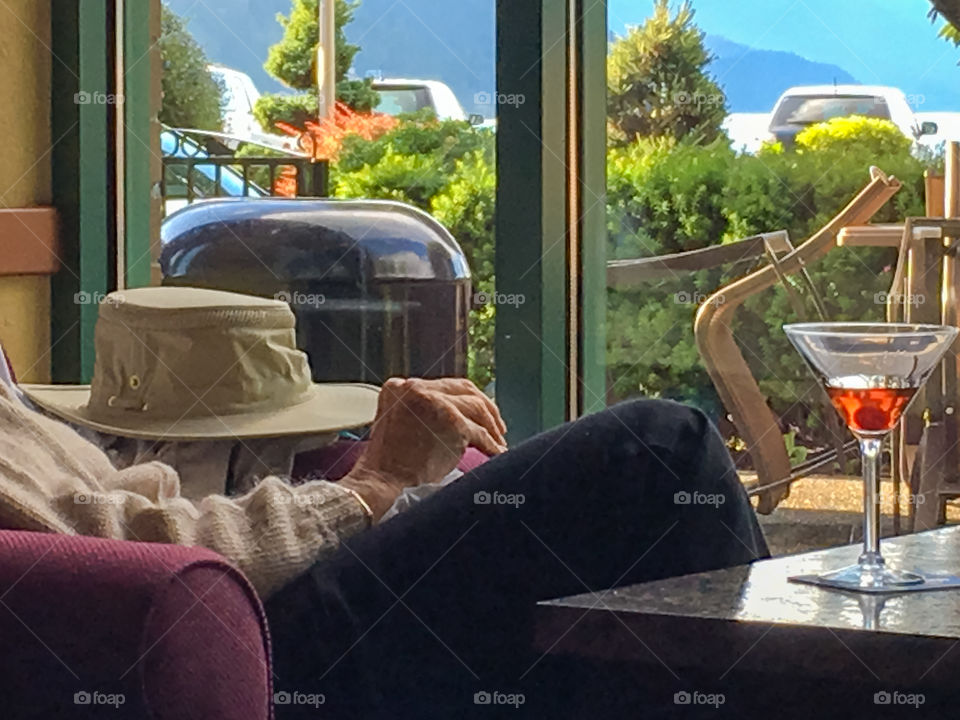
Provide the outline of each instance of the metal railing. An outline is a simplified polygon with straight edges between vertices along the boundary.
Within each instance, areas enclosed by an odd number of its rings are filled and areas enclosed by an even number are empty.
[[[172,156],[163,158],[163,178],[161,184],[162,199],[186,199],[188,203],[207,198],[236,196],[251,197],[284,195],[308,197],[328,197],[328,185],[329,169],[327,161],[316,161],[306,158],[249,157],[199,157],[185,158]],[[283,191],[284,185],[289,185],[289,190]]]
[[[234,149],[246,141],[230,138],[222,134],[199,131],[165,130],[173,135],[165,138],[165,145],[172,139],[173,149],[165,148],[160,193],[163,201],[186,201],[187,205],[199,200],[217,197],[258,197],[279,196],[302,197],[327,197],[329,193],[329,165],[327,161],[317,161],[308,156],[293,152],[287,155],[236,156]]]

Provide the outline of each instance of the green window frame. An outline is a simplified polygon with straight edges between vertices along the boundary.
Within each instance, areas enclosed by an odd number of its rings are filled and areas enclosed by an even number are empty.
[[[52,18],[53,61],[51,126],[55,143],[52,153],[53,200],[60,214],[63,269],[52,280],[52,361],[54,382],[88,381],[93,372],[93,335],[98,309],[96,301],[115,288],[148,284],[150,276],[151,143],[151,120],[150,3],[127,0],[54,0]]]
[[[500,105],[497,138],[498,162],[496,272],[498,291],[525,296],[524,304],[498,307],[496,339],[497,396],[510,428],[511,440],[516,441],[605,406],[606,205],[605,195],[607,0],[497,0],[497,80],[499,93],[524,97],[522,105]]]

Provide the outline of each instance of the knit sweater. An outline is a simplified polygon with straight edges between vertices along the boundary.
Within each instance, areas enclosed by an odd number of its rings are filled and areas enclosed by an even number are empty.
[[[104,452],[64,425],[37,413],[23,405],[5,383],[0,382],[0,528],[86,535],[115,539],[203,546],[212,549],[237,564],[265,599],[337,546],[340,540],[370,525],[362,505],[352,493],[329,482],[316,481],[294,487],[278,477],[267,477],[249,492],[234,499],[215,494],[194,502],[181,496],[179,479],[173,468],[155,461],[116,471]]]

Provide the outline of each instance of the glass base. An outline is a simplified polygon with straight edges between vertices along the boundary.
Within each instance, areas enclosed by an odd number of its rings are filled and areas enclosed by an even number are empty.
[[[901,593],[953,588],[960,588],[960,577],[953,575],[931,575],[888,568],[881,564],[859,564],[850,566],[822,575],[811,575],[793,576],[788,579],[793,582],[808,584],[850,592],[867,593]]]

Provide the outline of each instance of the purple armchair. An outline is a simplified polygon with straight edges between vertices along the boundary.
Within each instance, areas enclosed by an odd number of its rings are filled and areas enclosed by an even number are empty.
[[[0,716],[7,718],[52,718],[68,720],[98,717],[144,720],[266,720],[273,717],[268,635],[261,603],[245,577],[216,554],[205,549],[16,531],[0,531]]]

